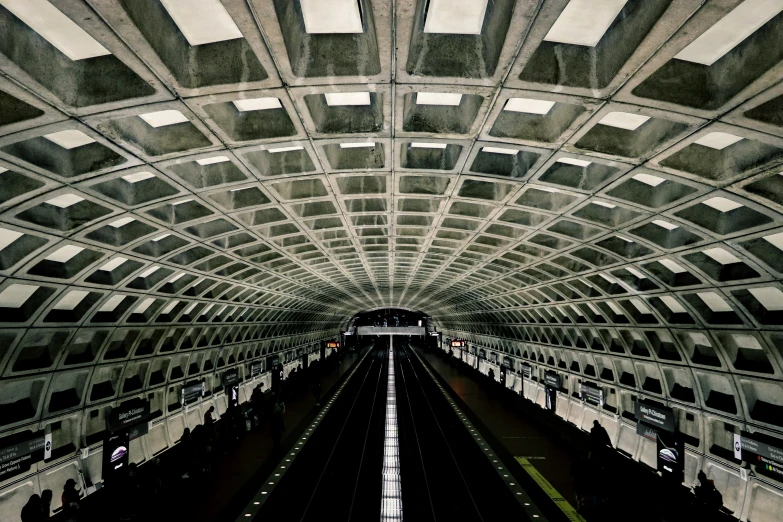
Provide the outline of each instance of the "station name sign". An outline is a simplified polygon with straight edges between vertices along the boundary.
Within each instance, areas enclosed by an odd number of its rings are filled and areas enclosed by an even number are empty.
[[[546,385],[556,389],[560,389],[561,382],[559,374],[554,372],[546,371],[544,377],[544,381]]]
[[[603,406],[604,401],[603,390],[595,384],[588,382],[582,382],[580,388],[580,392],[583,399],[592,404],[596,406]]]
[[[463,340],[457,340],[455,339],[450,341],[452,342],[450,343],[452,348],[463,348],[466,346],[466,342]]]
[[[107,417],[107,426],[110,432],[115,432],[120,431],[149,420],[151,410],[149,401],[130,401],[115,408],[112,408]]]
[[[261,374],[262,372],[263,366],[261,362],[255,362],[257,363],[252,363],[250,367],[251,377],[255,377]]]
[[[51,435],[46,435],[42,430],[31,434],[31,437],[0,449],[0,482],[5,479],[28,471],[33,464],[45,458],[45,453],[48,443],[49,447],[49,456],[51,452]]]
[[[529,379],[531,378],[532,374],[532,367],[530,364],[526,363],[522,363],[521,366],[521,371],[524,378]]]
[[[743,432],[742,435],[735,434],[735,443],[734,452],[737,459],[744,460],[751,462],[755,461],[756,467],[762,467],[767,471],[774,473],[778,475],[783,475],[783,449],[764,442],[753,439],[751,435]],[[750,453],[756,457],[752,460],[746,457],[743,459],[743,452]]]
[[[223,372],[222,377],[222,384],[225,386],[230,386],[235,384],[239,382],[239,375],[238,370],[236,368]]]
[[[639,422],[645,424],[650,427],[670,432],[675,432],[675,427],[674,413],[671,408],[660,406],[647,404],[637,400],[635,407],[635,415]],[[639,433],[639,428],[637,425],[637,433]]]
[[[327,343],[326,347],[329,348],[337,349],[340,347],[340,343],[338,342],[327,342]]]
[[[194,383],[186,384],[182,389],[182,404],[189,404],[195,401],[199,398],[203,396],[205,389],[205,383],[202,381],[198,381]]]

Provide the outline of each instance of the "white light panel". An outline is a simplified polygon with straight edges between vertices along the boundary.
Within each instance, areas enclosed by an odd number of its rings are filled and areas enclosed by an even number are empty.
[[[109,223],[109,227],[110,226],[114,228],[120,228],[136,220],[132,217],[125,217]]]
[[[741,334],[731,334],[731,336],[737,346],[744,349],[762,350],[763,349],[759,343],[757,338],[751,335]]]
[[[67,262],[84,250],[85,248],[74,245],[67,245],[48,255],[45,260],[61,263],[65,263]]]
[[[641,272],[637,269],[633,267],[627,265],[626,270],[638,279],[646,279],[646,275]]]
[[[717,150],[721,150],[733,144],[743,140],[743,138],[728,133],[720,132],[712,132],[696,140],[694,143]]]
[[[616,208],[616,205],[607,202],[599,201],[592,201],[591,203],[595,205],[596,205],[611,209]]]
[[[594,47],[598,43],[628,0],[571,0],[560,15],[545,37],[545,41],[590,47]]]
[[[706,205],[718,211],[723,213],[732,211],[737,209],[743,207],[743,205],[734,201],[721,197],[713,197],[702,202],[702,204]]]
[[[190,121],[179,111],[175,110],[163,110],[139,115],[139,117],[152,127],[156,128],[173,125]]]
[[[133,184],[142,181],[156,177],[153,173],[144,171],[145,172],[140,172],[126,175],[122,176],[122,179],[129,183]]]
[[[302,150],[305,148],[302,146],[296,145],[298,146],[293,146],[274,148],[267,149],[267,152],[272,153],[278,153]]]
[[[424,28],[424,33],[461,34],[480,34],[485,17],[488,0],[430,0]]]
[[[186,272],[181,272],[172,277],[168,280],[168,283],[173,283],[175,282],[186,275]]]
[[[139,304],[133,312],[135,314],[142,314],[154,303],[155,299],[153,298],[146,298]]]
[[[606,303],[615,315],[625,315],[618,305],[617,305],[612,301],[607,301]]]
[[[325,93],[324,96],[328,106],[367,106],[371,105],[371,101],[370,92],[344,92],[340,93]]]
[[[680,304],[677,300],[670,296],[661,296],[660,298],[663,303],[674,313],[687,313],[686,309]]]
[[[637,298],[631,298],[630,301],[631,303],[640,313],[645,314],[651,314],[650,310],[641,299]]]
[[[715,261],[723,265],[741,263],[741,260],[731,253],[721,248],[713,248],[702,251],[703,253]]]
[[[0,308],[19,308],[32,296],[39,287],[34,285],[12,284],[5,288],[0,294]]]
[[[370,148],[375,147],[375,142],[351,142],[347,143],[340,143],[339,146],[341,149],[360,148]]]
[[[679,226],[662,220],[653,220],[652,223],[658,226],[667,230],[674,230],[678,228],[679,228]]]
[[[25,234],[18,232],[3,228],[0,228],[0,251],[4,250],[7,247]]]
[[[665,179],[660,177],[648,174],[640,173],[633,176],[632,179],[648,185],[654,187],[656,187],[665,181]]]
[[[783,251],[783,232],[763,237],[764,241],[765,240],[774,246],[778,249]]]
[[[173,300],[163,308],[161,312],[163,315],[168,314],[173,310],[180,301],[178,300]]]
[[[228,12],[219,0],[161,0],[162,4],[191,46],[196,46],[241,38],[243,35]]]
[[[697,293],[698,296],[712,312],[731,312],[732,308],[721,296],[714,292],[706,292],[702,293]]]
[[[609,113],[600,120],[597,124],[619,128],[626,130],[634,131],[635,130],[650,119],[651,117],[637,114],[616,111]]]
[[[761,288],[750,288],[748,290],[759,303],[768,311],[778,311],[783,310],[783,292],[774,287],[763,287]]]
[[[689,335],[694,343],[694,344],[704,346],[713,346],[709,340],[705,334],[696,332],[689,332]]]
[[[88,291],[71,291],[63,297],[52,309],[59,310],[72,310],[77,307],[89,293]]]
[[[547,115],[551,109],[556,103],[551,101],[525,98],[509,98],[503,109],[505,111],[525,113],[540,115]]]
[[[519,150],[515,149],[510,149],[495,147],[483,147],[481,152],[496,154],[511,155],[515,155],[519,153]]]
[[[443,143],[437,143],[417,142],[413,142],[409,144],[411,148],[419,148],[442,149],[446,149],[447,144]]]
[[[108,272],[112,271],[127,261],[127,259],[122,257],[118,257],[109,261],[99,268],[100,270]]]
[[[362,19],[357,0],[300,0],[306,32],[312,34],[342,34],[363,33]]]
[[[559,158],[556,162],[575,166],[584,167],[582,168],[589,166],[592,162],[584,160],[577,159],[564,157],[565,158]]]
[[[708,29],[676,55],[676,59],[682,60],[709,66],[713,64],[740,43],[783,10],[783,0],[745,0],[719,21]]]
[[[152,238],[152,241],[157,242],[158,242],[172,235],[170,234],[172,233],[168,233]],[[181,203],[185,203],[183,202],[178,202]]]
[[[125,298],[125,295],[118,294],[111,297],[103,304],[99,310],[101,312],[110,312],[114,311]]]
[[[239,112],[244,112],[264,110],[277,109],[282,108],[280,100],[275,97],[267,97],[263,98],[236,100],[232,102]]]
[[[688,272],[682,266],[673,261],[669,259],[663,259],[658,262],[664,266],[671,272],[676,274]]]
[[[161,266],[154,265],[153,266],[149,268],[143,272],[137,276],[143,279],[148,277],[157,271],[160,267]]]
[[[462,97],[462,93],[448,93],[426,92],[418,92],[416,95],[416,105],[458,106],[460,104]]]
[[[221,163],[228,162],[231,160],[225,156],[216,156],[197,160],[196,161],[199,165],[204,166]]]
[[[95,142],[95,140],[79,130],[65,130],[49,134],[42,136],[46,139],[59,146],[68,150],[87,145]]]
[[[47,0],[0,0],[0,4],[6,8],[18,18],[70,59],[74,61],[112,54],[78,25],[59,10]]]

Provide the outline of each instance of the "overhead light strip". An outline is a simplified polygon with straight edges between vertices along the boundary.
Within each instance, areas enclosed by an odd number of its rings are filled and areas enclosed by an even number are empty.
[[[0,0],[0,4],[12,13],[71,60],[76,61],[112,54],[77,24],[46,0]]]
[[[398,427],[396,400],[393,336],[389,336],[390,341],[388,367],[387,393],[385,423],[384,450],[382,478],[381,522],[402,521],[403,517],[399,452]]]

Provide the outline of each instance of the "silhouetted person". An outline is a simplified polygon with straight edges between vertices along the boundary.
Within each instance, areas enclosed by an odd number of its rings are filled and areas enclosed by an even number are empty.
[[[61,498],[63,517],[66,522],[74,522],[78,520],[80,508],[80,496],[79,491],[76,487],[76,483],[74,479],[68,479],[65,484]]]
[[[286,410],[285,405],[281,396],[275,396],[274,400],[275,400],[272,410],[271,423],[271,427],[274,444],[274,449],[275,451],[279,450],[283,431],[285,431],[284,420],[283,416],[284,416]]]
[[[320,399],[322,391],[322,389],[320,381],[316,381],[315,385],[313,387],[312,392],[315,398],[315,400],[316,406],[320,406]]]
[[[41,513],[41,520],[50,520],[51,504],[53,497],[53,492],[48,489],[44,489],[41,494],[41,503],[40,507]]]
[[[21,511],[21,522],[37,522],[41,520],[41,497],[37,494],[32,494]]]
[[[256,387],[251,395],[250,401],[257,420],[257,426],[260,427],[263,422],[266,411],[266,402],[263,390],[264,384],[263,382]]]
[[[701,485],[694,487],[694,492],[696,499],[696,507],[709,512],[717,511],[723,506],[722,496],[715,486],[713,481],[708,479],[704,471],[700,471],[697,476],[697,477]]]
[[[593,422],[593,427],[590,432],[590,437],[591,447],[590,445],[591,458],[598,458],[606,451],[607,447],[612,447],[611,440],[605,428],[595,419]]]
[[[207,411],[205,415],[204,421],[204,425],[210,427],[215,421],[214,417],[214,413],[215,409],[212,405]]]
[[[494,369],[490,368],[488,374],[488,376],[491,381],[495,381],[495,374]]]

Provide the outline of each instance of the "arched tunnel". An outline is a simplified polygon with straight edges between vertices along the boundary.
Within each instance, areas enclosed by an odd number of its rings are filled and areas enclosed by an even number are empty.
[[[47,517],[85,521],[161,517],[167,520],[303,520],[336,505],[336,519],[417,519],[674,520],[703,508],[718,520],[779,521],[783,492],[783,0],[0,0],[0,519],[16,522],[50,490]],[[228,448],[211,444],[209,473],[199,481],[178,469],[175,489],[137,493],[162,508],[117,508],[117,495],[135,475],[151,485],[201,442],[233,429],[243,432]],[[281,448],[303,452],[271,488]],[[271,404],[286,396],[286,429],[273,442],[276,419]],[[75,499],[62,494],[68,480],[76,484]],[[662,514],[668,498],[676,514]]]

